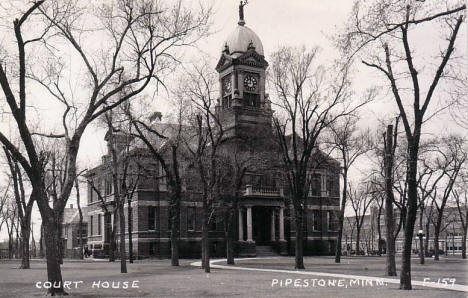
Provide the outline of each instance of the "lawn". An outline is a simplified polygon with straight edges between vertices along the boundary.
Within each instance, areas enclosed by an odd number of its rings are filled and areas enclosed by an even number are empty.
[[[411,291],[398,290],[398,285],[367,285],[355,284],[350,287],[341,286],[329,278],[320,278],[325,285],[319,284],[312,286],[313,281],[309,280],[311,286],[303,287],[284,284],[289,279],[294,282],[298,278],[304,286],[304,280],[316,278],[312,276],[302,276],[286,273],[246,271],[215,269],[209,274],[205,274],[200,268],[189,265],[196,260],[181,260],[181,267],[171,267],[169,260],[142,260],[129,265],[129,274],[119,274],[120,262],[110,263],[105,260],[101,261],[88,260],[84,261],[65,260],[62,270],[64,281],[70,281],[70,287],[68,291],[72,297],[234,297],[303,297],[308,296],[339,297],[465,297],[467,293],[418,287]],[[35,287],[37,283],[46,281],[45,261],[33,259],[30,270],[19,270],[19,261],[1,261],[0,266],[0,297],[29,297],[44,296],[46,290]],[[331,257],[305,257],[306,270],[312,271],[383,277],[382,270],[385,261],[383,257],[366,257],[344,258],[342,264],[334,264]],[[467,284],[467,262],[458,258],[443,258],[438,264],[430,260],[423,266],[416,264],[417,260],[413,260],[413,280],[421,280],[425,277],[433,278],[444,277],[455,278],[457,284]],[[289,256],[276,258],[238,261],[238,266],[256,268],[291,269],[294,259]],[[283,286],[278,285],[282,280]],[[112,281],[114,286],[119,288],[112,288]]]

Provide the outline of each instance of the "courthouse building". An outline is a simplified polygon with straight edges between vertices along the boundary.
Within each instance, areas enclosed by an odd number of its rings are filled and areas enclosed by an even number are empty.
[[[265,88],[265,72],[268,66],[261,40],[253,30],[246,26],[241,12],[240,19],[234,30],[220,47],[220,57],[216,69],[219,74],[220,93],[216,110],[225,132],[222,153],[235,154],[244,150],[263,158],[263,164],[249,166],[242,185],[243,194],[240,200],[237,216],[235,252],[240,256],[254,256],[265,251],[281,254],[294,254],[295,237],[292,207],[285,182],[280,151],[275,139],[272,123],[273,112]],[[131,200],[133,250],[136,257],[170,256],[169,193],[160,164],[150,156],[142,143],[133,139],[130,149],[148,159],[144,165],[153,167],[153,178],[140,179]],[[316,149],[310,167],[311,185],[307,202],[304,235],[304,251],[306,255],[325,255],[334,253],[338,226],[337,217],[339,210],[339,163]],[[88,247],[97,254],[106,254],[109,244],[109,227],[114,220],[110,159],[109,154],[102,157],[102,164],[88,172],[88,178],[91,182],[88,191]],[[187,177],[184,181],[182,197],[180,223],[180,257],[200,257],[201,247],[202,203],[200,189],[196,184],[197,180],[187,173],[194,170],[189,161],[181,161],[182,177]],[[216,256],[225,256],[224,217],[221,208],[215,208],[210,220],[210,231],[211,255]],[[152,121],[153,128],[166,136],[175,136],[177,125]],[[160,151],[164,153],[168,146],[161,141],[155,140]],[[100,200],[92,185],[101,193],[105,203]],[[103,203],[111,212],[104,213]],[[124,208],[127,215],[128,202]]]

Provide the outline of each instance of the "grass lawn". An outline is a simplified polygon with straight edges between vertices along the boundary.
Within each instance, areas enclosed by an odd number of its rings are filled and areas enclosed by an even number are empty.
[[[466,297],[466,293],[460,292],[418,287],[411,291],[401,291],[395,284],[364,286],[357,285],[347,288],[336,286],[317,286],[301,287],[272,285],[272,280],[300,279],[304,286],[304,279],[318,278],[313,276],[302,276],[286,273],[245,271],[213,269],[211,274],[206,274],[200,269],[189,264],[195,260],[181,260],[179,267],[170,267],[170,260],[143,260],[128,265],[129,274],[120,274],[120,262],[95,261],[89,260],[83,261],[65,260],[62,271],[64,281],[72,281],[79,282],[76,289],[72,283],[68,292],[73,297],[234,297],[263,297],[267,296],[286,297],[434,297]],[[46,290],[36,288],[36,281],[46,282],[46,263],[42,260],[32,260],[30,270],[19,270],[19,261],[0,261],[0,297],[29,297],[44,296]],[[335,264],[332,257],[305,257],[306,270],[312,271],[383,277],[384,257],[366,257],[344,258],[341,264]],[[432,279],[443,278],[455,278],[457,284],[468,285],[467,270],[468,262],[459,258],[443,258],[437,263],[428,259],[426,265],[417,264],[418,259],[413,259],[413,280],[422,280],[425,276]],[[237,262],[238,266],[248,267],[292,270],[294,257],[279,257],[270,259],[245,260]],[[102,288],[107,286],[105,281],[120,283],[120,289]],[[130,288],[134,280],[139,288]],[[123,290],[124,282],[128,282],[128,288]],[[331,278],[322,278],[326,283]]]

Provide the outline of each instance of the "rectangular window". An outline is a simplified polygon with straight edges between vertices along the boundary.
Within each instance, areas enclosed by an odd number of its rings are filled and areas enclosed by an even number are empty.
[[[321,194],[321,184],[322,186],[321,175],[318,173],[313,173],[309,175],[310,183],[310,191],[309,193],[313,196],[320,196]]]
[[[326,186],[327,194],[330,196],[336,196],[335,192],[333,188],[334,188],[334,180],[333,173],[332,173],[327,177],[326,182]]]
[[[260,107],[260,105],[259,94],[256,94],[244,92],[244,100],[245,106],[252,107]]]
[[[111,177],[107,177],[105,180],[105,195],[109,195],[112,194],[112,179]]]
[[[319,194],[323,197],[328,197],[329,195],[328,196],[327,181],[330,179],[327,179],[327,175],[326,174],[322,174],[321,177],[321,194]]]
[[[187,230],[190,231],[195,231],[196,223],[196,208],[194,207],[188,207],[187,210]]]
[[[155,230],[156,226],[156,207],[152,206],[149,206],[148,209],[148,230]]]
[[[320,229],[320,211],[318,210],[313,210],[313,230],[315,231],[319,231]]]
[[[231,107],[231,100],[232,96],[230,95],[226,96],[225,96],[222,101],[222,105],[224,109],[225,108]]]
[[[93,195],[94,191],[92,187],[92,183],[94,182],[90,181],[88,183],[88,204],[93,202]]]
[[[98,218],[97,227],[98,232],[97,235],[101,235],[101,228],[102,218],[101,214],[98,214]]]
[[[171,230],[172,228],[172,214],[170,208],[168,208],[168,230]]]
[[[213,213],[210,218],[209,221],[209,226],[211,231],[215,231],[217,230],[217,226],[216,217],[214,213]]]
[[[93,216],[90,216],[90,236],[94,235],[93,232],[94,234],[93,223]]]
[[[338,220],[337,215],[336,213],[332,211],[328,211],[328,230],[331,231],[337,231],[338,229]]]
[[[159,171],[158,175],[159,175],[158,179],[159,183],[159,190],[162,191],[167,191],[167,179],[165,171],[161,164],[159,162]]]

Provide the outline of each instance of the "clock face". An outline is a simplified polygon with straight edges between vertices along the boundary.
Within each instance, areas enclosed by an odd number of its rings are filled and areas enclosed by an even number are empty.
[[[223,85],[224,95],[225,95],[231,92],[232,88],[231,83],[231,77],[226,77],[223,81]]]
[[[257,78],[253,75],[246,75],[244,78],[244,88],[248,91],[255,91],[257,87],[258,82]]]

